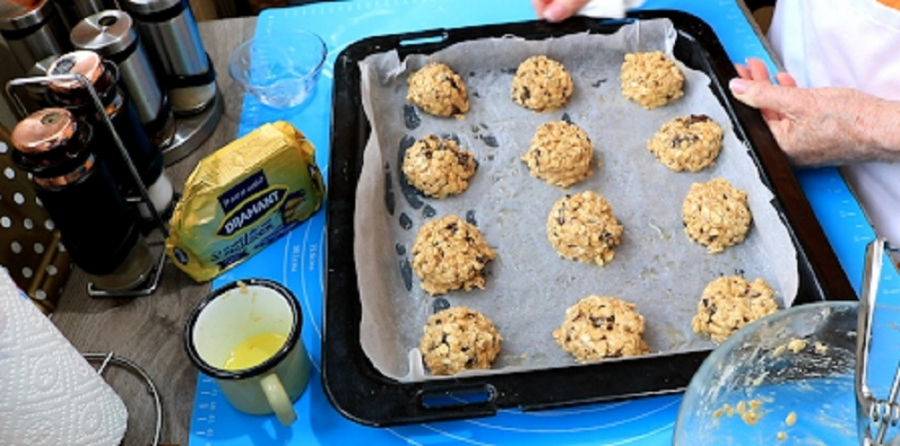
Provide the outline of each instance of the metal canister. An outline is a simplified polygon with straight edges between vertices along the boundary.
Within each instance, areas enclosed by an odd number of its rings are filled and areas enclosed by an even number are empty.
[[[73,28],[84,18],[102,11],[115,8],[115,0],[54,0],[58,8],[62,13],[69,28]]]
[[[125,88],[138,113],[142,124],[155,145],[164,148],[170,144],[175,133],[175,121],[168,100],[160,87],[130,16],[125,12],[117,10],[107,10],[89,16],[80,21],[72,30],[71,39],[74,46],[78,49],[94,51],[117,65]]]
[[[12,158],[15,164],[32,175],[38,197],[58,228],[64,245],[76,264],[90,276],[96,286],[109,291],[117,291],[131,288],[145,281],[155,264],[140,234],[136,213],[122,196],[102,157],[97,156],[92,149],[92,129],[90,125],[74,117],[69,111],[59,108],[47,108],[31,114],[16,125],[11,137],[13,145]]]
[[[176,114],[192,114],[201,111],[210,105],[215,98],[217,91],[214,68],[204,48],[197,25],[187,0],[120,0],[120,6],[131,15],[138,24],[140,32],[149,54],[161,68],[163,83],[168,90],[173,109]]]
[[[28,73],[37,62],[48,57],[61,54],[71,49],[66,28],[49,0],[35,0],[28,2],[21,1],[17,2],[0,1],[0,33],[6,41],[17,62],[23,74]]]
[[[95,142],[99,155],[105,159],[115,180],[127,194],[133,195],[139,188],[132,175],[128,163],[132,163],[149,195],[155,209],[160,215],[172,208],[174,193],[171,182],[164,173],[162,151],[152,144],[141,124],[137,111],[129,99],[122,91],[118,83],[119,75],[116,65],[103,59],[96,53],[89,51],[75,51],[61,56],[51,64],[46,75],[80,74],[94,87],[102,104],[104,112],[114,126],[115,134],[108,129],[103,116],[99,115],[92,97],[86,86],[76,80],[56,80],[48,85],[48,103],[65,108],[92,124],[96,131]],[[128,155],[128,159],[122,156],[115,140],[115,135],[119,137]],[[139,206],[140,214],[148,220],[153,216],[148,208]]]

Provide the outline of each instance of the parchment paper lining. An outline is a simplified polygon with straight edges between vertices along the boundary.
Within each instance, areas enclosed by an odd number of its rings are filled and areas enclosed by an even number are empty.
[[[363,106],[373,130],[365,150],[355,212],[355,254],[362,309],[360,340],[365,353],[381,373],[404,382],[436,379],[423,370],[418,345],[426,319],[442,304],[463,305],[477,309],[493,320],[505,341],[492,371],[470,371],[462,375],[570,366],[575,361],[555,343],[551,333],[563,320],[565,309],[589,294],[613,296],[636,303],[646,322],[645,338],[655,355],[713,348],[714,344],[692,333],[690,323],[705,284],[723,274],[742,274],[749,279],[764,277],[774,288],[781,307],[792,303],[798,288],[796,252],[783,222],[770,203],[772,195],[762,182],[747,149],[735,136],[728,116],[710,90],[708,76],[679,64],[686,76],[685,98],[649,112],[621,96],[618,75],[625,52],[663,50],[671,57],[676,34],[669,20],[652,20],[626,26],[613,35],[580,34],[536,41],[512,37],[476,40],[457,44],[428,56],[414,55],[401,62],[395,51],[372,55],[361,62]],[[429,219],[453,213],[474,220],[498,258],[487,265],[487,289],[431,297],[421,289],[419,279],[409,271],[410,251],[419,227]],[[612,263],[603,268],[560,258],[547,240],[545,222],[551,206],[558,198],[591,189],[607,198],[624,229],[623,240]],[[721,176],[748,193],[754,221],[746,242],[714,256],[687,238],[682,229],[681,204],[692,183],[705,181]],[[410,194],[400,171],[403,148],[429,133],[452,135],[476,154],[479,166],[468,190],[459,196],[438,200]],[[586,131],[594,143],[596,161],[603,163],[588,180],[563,190],[532,177],[521,160],[538,125],[565,116]],[[645,143],[663,123],[677,116],[702,113],[711,116],[726,129],[724,148],[715,166],[698,173],[674,173],[655,160]],[[467,81],[472,108],[464,120],[437,118],[418,112],[419,126],[404,117],[406,76],[431,60],[446,63]],[[512,103],[509,91],[515,69],[524,58],[542,53],[563,63],[573,76],[576,91],[566,106],[556,112],[536,113]]]

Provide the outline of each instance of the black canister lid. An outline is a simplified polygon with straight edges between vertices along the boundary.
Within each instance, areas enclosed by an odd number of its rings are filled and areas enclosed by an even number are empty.
[[[26,29],[42,24],[54,13],[53,6],[50,0],[17,0],[0,2],[0,30],[7,31],[14,31]]]
[[[73,44],[77,49],[95,51],[101,55],[107,57],[117,54],[126,50],[137,40],[137,34],[133,26],[133,20],[126,12],[115,10],[106,10],[87,17],[82,20],[72,29],[71,38]]]

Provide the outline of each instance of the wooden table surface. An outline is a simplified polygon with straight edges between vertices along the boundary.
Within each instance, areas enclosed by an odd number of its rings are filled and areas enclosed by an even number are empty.
[[[197,373],[184,351],[182,334],[185,322],[191,310],[210,290],[210,283],[198,284],[167,262],[159,289],[152,296],[130,299],[92,299],[86,293],[86,276],[76,267],[67,283],[59,305],[52,315],[53,322],[80,352],[111,352],[130,359],[145,370],[155,382],[163,402],[163,429],[161,438],[163,444],[186,445]],[[189,156],[168,167],[166,171],[178,191],[193,168],[202,157],[223,146],[235,138],[241,105],[241,92],[232,82],[227,70],[228,56],[239,43],[252,36],[256,22],[256,17],[200,22],[199,29],[206,49],[213,61],[218,74],[218,83],[225,100],[225,111],[213,135]],[[156,420],[153,402],[141,380],[124,369],[112,367],[104,375],[121,396],[129,410],[128,430],[122,445],[150,445]]]

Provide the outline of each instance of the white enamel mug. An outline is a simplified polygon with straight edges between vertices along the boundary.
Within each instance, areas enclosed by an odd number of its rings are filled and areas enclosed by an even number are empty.
[[[188,356],[199,370],[214,379],[231,405],[241,412],[260,415],[275,413],[282,424],[286,426],[297,420],[293,404],[304,392],[309,380],[311,364],[301,338],[302,312],[293,294],[280,284],[266,279],[246,279],[230,283],[213,291],[191,314],[185,328],[184,339]],[[225,368],[226,361],[238,345],[255,336],[270,333],[280,334],[287,338],[283,346],[265,361],[247,369],[229,370]]]

